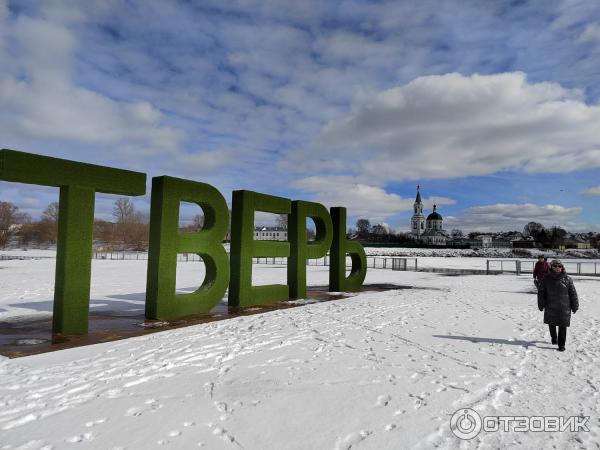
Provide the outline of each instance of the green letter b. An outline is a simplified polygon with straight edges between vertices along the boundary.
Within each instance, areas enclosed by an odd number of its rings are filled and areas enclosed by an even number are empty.
[[[217,189],[207,184],[165,176],[153,178],[152,191],[148,271],[146,301],[146,317],[150,319],[167,319],[208,312],[221,300],[227,288],[229,280],[229,268],[227,255],[222,243],[227,232],[229,215],[225,199]],[[176,281],[177,253],[198,253],[205,265],[206,275],[203,283],[195,292],[187,294],[176,294]],[[193,233],[183,233],[178,231],[180,201],[192,202],[200,206],[204,213],[204,226],[201,231]]]
[[[346,237],[346,208],[340,207],[335,207],[330,210],[334,231],[333,241],[331,247],[330,270],[329,274],[330,286],[330,291],[334,292],[339,291],[355,290],[359,289],[362,285],[366,276],[367,266],[365,253],[361,244],[355,241],[348,241]],[[352,264],[350,276],[346,277],[346,254],[351,257]]]

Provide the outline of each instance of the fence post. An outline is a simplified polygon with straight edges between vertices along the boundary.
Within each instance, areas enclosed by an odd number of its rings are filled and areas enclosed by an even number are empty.
[[[516,261],[516,274],[518,277],[521,273],[521,261],[517,260]]]
[[[489,275],[490,262],[489,258],[487,261],[486,259],[486,275]]]
[[[577,273],[580,274],[581,274],[581,263],[577,263]]]

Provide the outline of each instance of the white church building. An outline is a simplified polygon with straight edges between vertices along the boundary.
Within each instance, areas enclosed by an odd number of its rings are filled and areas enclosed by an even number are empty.
[[[433,204],[433,212],[426,217],[423,214],[423,205],[420,194],[420,186],[417,186],[417,193],[414,205],[414,213],[411,219],[411,236],[415,239],[427,244],[440,245],[446,245],[446,234],[443,228],[443,218],[437,211],[437,206]]]

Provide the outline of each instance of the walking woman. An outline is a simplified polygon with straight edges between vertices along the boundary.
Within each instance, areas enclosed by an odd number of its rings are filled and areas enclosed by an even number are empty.
[[[552,344],[558,344],[558,351],[564,351],[566,340],[566,330],[570,325],[571,312],[576,313],[579,307],[578,297],[572,279],[567,275],[563,265],[560,260],[554,259],[550,265],[550,270],[544,277],[540,285],[538,292],[538,307],[540,311],[544,311],[544,323],[548,324],[551,337]],[[556,328],[558,326],[558,335]]]

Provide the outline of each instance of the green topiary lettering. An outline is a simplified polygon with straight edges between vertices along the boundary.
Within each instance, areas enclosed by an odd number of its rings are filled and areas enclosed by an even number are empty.
[[[268,303],[289,298],[289,286],[278,284],[252,287],[252,257],[290,257],[290,247],[289,242],[273,241],[257,241],[253,240],[254,226],[254,211],[260,211],[278,214],[290,214],[291,200],[245,190],[233,191],[232,200],[232,220],[230,258],[230,282],[228,300],[230,306],[248,306]]]
[[[165,176],[153,178],[151,198],[151,215],[146,304],[146,317],[150,319],[166,319],[208,312],[222,299],[229,282],[229,264],[226,252],[222,244],[227,232],[229,215],[225,199],[217,189],[207,184]],[[206,274],[203,283],[195,292],[187,294],[175,294],[176,280],[177,253],[197,253],[205,263]],[[182,233],[178,231],[180,201],[196,203],[204,211],[204,225],[201,231],[193,233]]]
[[[335,292],[353,290],[359,289],[362,285],[366,276],[367,265],[366,262],[366,255],[361,244],[357,242],[347,240],[346,235],[346,208],[340,207],[335,207],[330,210],[331,217],[333,224],[333,240],[330,253],[330,266],[329,277],[330,291]],[[346,277],[346,255],[350,255],[352,264],[350,276]]]
[[[324,257],[331,247],[333,228],[332,221],[328,211],[324,206],[318,203],[302,201],[293,201],[290,217],[288,223],[288,238],[290,242],[291,249],[290,257],[288,261],[288,281],[291,298],[306,298],[306,260]],[[312,218],[316,226],[316,237],[314,242],[307,242],[306,223],[307,218]]]
[[[142,173],[83,163],[4,149],[0,151],[0,180],[11,181],[40,185],[60,187],[57,251],[53,313],[53,332],[64,334],[81,334],[87,332],[89,307],[94,206],[95,192],[99,192],[126,195],[143,195],[145,191],[146,175]]]

